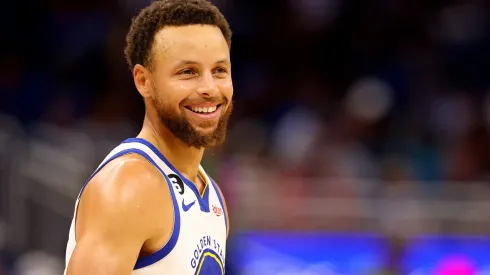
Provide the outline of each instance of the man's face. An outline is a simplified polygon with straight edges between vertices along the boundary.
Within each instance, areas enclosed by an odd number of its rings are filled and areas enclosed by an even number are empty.
[[[155,109],[161,122],[177,137],[189,145],[198,148],[203,147],[207,148],[221,144],[225,139],[228,120],[232,110],[232,100],[233,90],[229,49],[228,45],[219,28],[205,25],[191,25],[179,27],[167,27],[156,33],[152,53],[153,70],[152,75],[152,90],[151,107]]]

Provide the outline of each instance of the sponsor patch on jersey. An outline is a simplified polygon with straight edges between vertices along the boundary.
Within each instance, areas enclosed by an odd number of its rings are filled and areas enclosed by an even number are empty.
[[[215,205],[212,205],[213,212],[217,215],[215,216],[220,216],[224,213],[223,212],[222,208]]]

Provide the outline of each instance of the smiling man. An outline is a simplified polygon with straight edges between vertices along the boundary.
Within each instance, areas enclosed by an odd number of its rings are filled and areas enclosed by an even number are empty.
[[[127,38],[125,53],[134,78],[135,85],[145,102],[146,114],[142,129],[138,137],[126,140],[113,150],[103,161],[83,187],[77,200],[67,246],[65,275],[120,275],[128,274],[148,275],[223,275],[228,231],[228,218],[225,203],[218,186],[204,171],[200,164],[205,149],[221,144],[225,138],[228,119],[232,110],[233,89],[231,75],[230,53],[231,33],[228,23],[216,7],[204,0],[164,0],[154,2],[142,11],[132,22]]]

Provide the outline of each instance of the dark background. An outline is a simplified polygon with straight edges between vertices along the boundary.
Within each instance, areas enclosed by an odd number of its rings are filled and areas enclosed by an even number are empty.
[[[482,0],[427,1],[419,0],[266,0],[215,0],[230,22],[233,32],[232,57],[236,107],[226,145],[207,152],[203,165],[220,184],[226,196],[231,217],[233,237],[250,230],[346,232],[374,232],[386,238],[393,259],[387,260],[384,269],[396,275],[404,251],[413,236],[424,234],[452,234],[481,235],[490,234],[489,210],[490,188],[490,3]],[[123,54],[125,36],[131,19],[148,1],[137,0],[101,1],[97,0],[47,1],[4,1],[0,10],[1,41],[0,56],[0,252],[0,274],[60,274],[75,199],[81,185],[106,154],[119,142],[138,133],[144,114],[143,103],[135,88]],[[229,253],[240,249],[230,244]]]

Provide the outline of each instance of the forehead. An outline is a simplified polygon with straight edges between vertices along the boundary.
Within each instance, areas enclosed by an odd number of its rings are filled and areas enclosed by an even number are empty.
[[[202,63],[211,62],[216,62],[216,60],[229,59],[229,48],[227,43],[219,28],[207,25],[188,25],[190,26],[170,27],[166,27],[158,32],[155,36],[155,42],[153,46],[153,53],[157,60],[167,61],[164,63],[181,60],[190,60]]]

